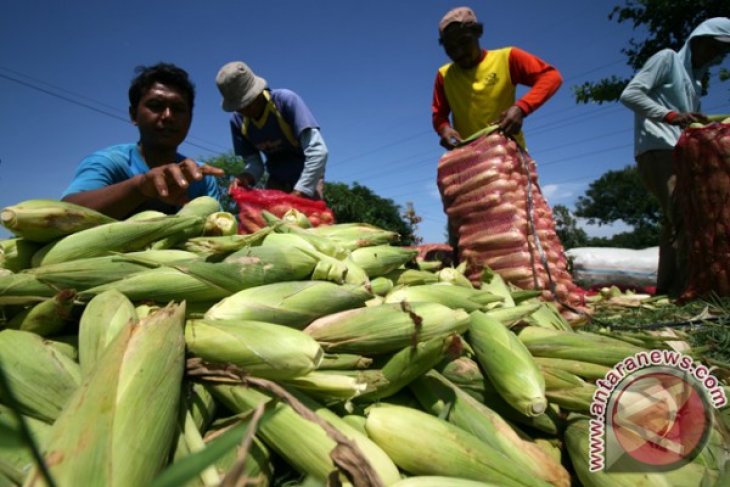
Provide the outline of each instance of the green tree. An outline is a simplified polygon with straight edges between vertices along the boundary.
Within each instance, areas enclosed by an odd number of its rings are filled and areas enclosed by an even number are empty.
[[[578,226],[578,222],[571,213],[568,208],[562,205],[555,205],[552,209],[556,227],[556,231],[564,248],[567,249],[578,247],[588,246],[589,238],[586,232]]]
[[[610,224],[620,220],[632,227],[633,231],[620,234],[608,239],[592,239],[590,245],[601,246],[612,246],[632,248],[642,248],[657,245],[661,219],[661,211],[656,199],[647,192],[642,185],[637,167],[630,165],[621,170],[609,171],[590,184],[584,196],[579,197],[576,203],[575,216],[586,218],[589,224]]]
[[[619,23],[630,21],[635,29],[642,28],[648,32],[644,39],[631,38],[621,51],[627,58],[627,65],[636,71],[655,53],[664,48],[679,50],[684,44],[691,31],[702,21],[712,17],[723,17],[728,15],[728,0],[626,0],[623,5],[616,6],[607,17]],[[572,88],[577,103],[587,103],[592,101],[598,103],[617,101],[621,92],[631,78],[623,78],[615,75],[593,82],[587,82]],[[727,80],[730,76],[727,70],[722,70],[719,75],[720,80]],[[704,80],[706,88],[709,82],[708,78]]]
[[[223,210],[236,214],[238,213],[235,201],[228,195],[228,186],[232,177],[242,172],[244,164],[242,159],[230,151],[216,156],[200,159],[204,162],[212,166],[220,168],[225,171],[225,177],[216,178],[221,192],[222,198],[221,205]]]
[[[395,204],[392,200],[383,198],[377,195],[370,189],[355,182],[351,187],[344,183],[325,183],[324,192],[324,198],[327,204],[332,210],[338,223],[358,222],[371,224],[381,228],[397,232],[400,236],[399,245],[411,245],[419,243],[419,239],[416,235],[416,227],[420,219],[415,213],[411,203],[404,212],[399,205]]]

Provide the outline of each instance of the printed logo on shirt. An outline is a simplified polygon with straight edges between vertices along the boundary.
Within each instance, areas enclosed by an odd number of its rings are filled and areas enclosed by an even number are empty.
[[[473,90],[477,91],[481,91],[496,85],[499,81],[499,76],[493,72],[488,74],[482,78],[474,81],[472,85]]]

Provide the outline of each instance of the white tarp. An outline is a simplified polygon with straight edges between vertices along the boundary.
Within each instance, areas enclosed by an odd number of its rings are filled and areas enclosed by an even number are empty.
[[[639,250],[621,248],[599,247],[581,247],[567,250],[566,254],[572,265],[572,275],[577,284],[585,288],[615,285],[621,287],[643,287],[656,285],[659,251],[658,246]]]

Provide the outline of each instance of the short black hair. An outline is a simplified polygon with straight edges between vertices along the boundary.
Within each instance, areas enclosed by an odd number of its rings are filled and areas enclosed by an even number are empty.
[[[460,31],[466,33],[472,34],[477,38],[481,37],[483,33],[483,24],[480,22],[469,22],[467,23],[453,22],[447,26],[439,37],[438,41],[440,45],[443,45],[443,37],[448,33]]]
[[[128,94],[130,105],[135,109],[146,92],[156,83],[177,88],[185,94],[189,102],[191,111],[194,105],[195,91],[195,86],[190,80],[187,72],[173,64],[160,62],[152,66],[146,66],[140,65],[135,68],[136,77],[132,80]]]

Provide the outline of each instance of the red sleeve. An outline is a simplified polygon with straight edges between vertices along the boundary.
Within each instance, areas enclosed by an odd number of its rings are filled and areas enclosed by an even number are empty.
[[[529,91],[515,103],[521,109],[526,116],[532,113],[544,103],[558,90],[562,83],[562,77],[556,68],[537,57],[521,49],[512,47],[509,58],[510,74],[513,84],[520,84],[532,87]]]
[[[444,125],[450,125],[449,116],[451,111],[444,89],[444,81],[442,73],[439,71],[435,79],[432,104],[432,121],[433,127],[438,134]]]

